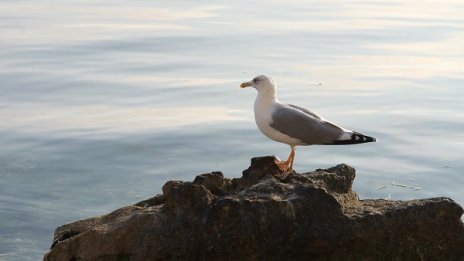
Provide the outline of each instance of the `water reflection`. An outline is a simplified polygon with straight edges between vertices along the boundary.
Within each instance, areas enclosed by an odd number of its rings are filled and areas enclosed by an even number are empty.
[[[165,107],[161,108],[147,107],[132,107],[101,105],[62,106],[30,105],[4,107],[0,112],[0,118],[11,119],[2,123],[1,128],[6,129],[29,133],[56,132],[71,132],[76,131],[81,132],[97,130],[101,132],[120,132],[127,133],[140,132],[158,129],[174,128],[179,127],[205,123],[215,122],[220,123],[225,121],[231,124],[235,121],[244,119],[237,116],[234,111],[223,107],[204,106],[188,107]]]

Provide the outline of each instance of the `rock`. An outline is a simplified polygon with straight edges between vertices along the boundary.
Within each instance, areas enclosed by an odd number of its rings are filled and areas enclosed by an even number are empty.
[[[274,157],[252,158],[250,167],[244,171],[241,178],[227,179],[218,171],[197,176],[193,182],[169,181],[163,187],[163,194],[102,216],[79,221],[57,228],[51,249],[44,257],[45,261],[142,260],[464,260],[464,228],[461,218],[464,210],[450,198],[436,198],[406,201],[380,200],[359,200],[357,194],[351,188],[356,173],[352,167],[342,164],[332,168],[300,174],[294,173],[282,181],[273,176],[279,172],[274,163]]]

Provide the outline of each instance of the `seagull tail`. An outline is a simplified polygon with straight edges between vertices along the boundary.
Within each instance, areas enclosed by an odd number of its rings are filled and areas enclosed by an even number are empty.
[[[356,144],[372,142],[376,142],[376,138],[368,136],[365,135],[357,132],[351,131],[347,132],[345,132],[341,137],[340,139],[336,140],[331,143],[327,144],[328,145],[343,145]]]

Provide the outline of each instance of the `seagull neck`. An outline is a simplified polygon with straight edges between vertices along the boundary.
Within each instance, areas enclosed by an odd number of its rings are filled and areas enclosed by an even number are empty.
[[[274,91],[273,93],[267,92],[259,92],[256,98],[255,103],[256,104],[271,104],[277,102],[277,99]]]
[[[274,100],[276,97],[276,89],[272,87],[267,87],[269,88],[259,88],[258,91],[258,96],[262,96],[267,99],[273,98]]]

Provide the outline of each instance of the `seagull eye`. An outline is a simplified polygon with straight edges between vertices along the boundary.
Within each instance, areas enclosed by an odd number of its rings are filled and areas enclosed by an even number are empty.
[[[254,83],[258,83],[259,81],[259,79],[258,78],[254,78],[253,81]]]

